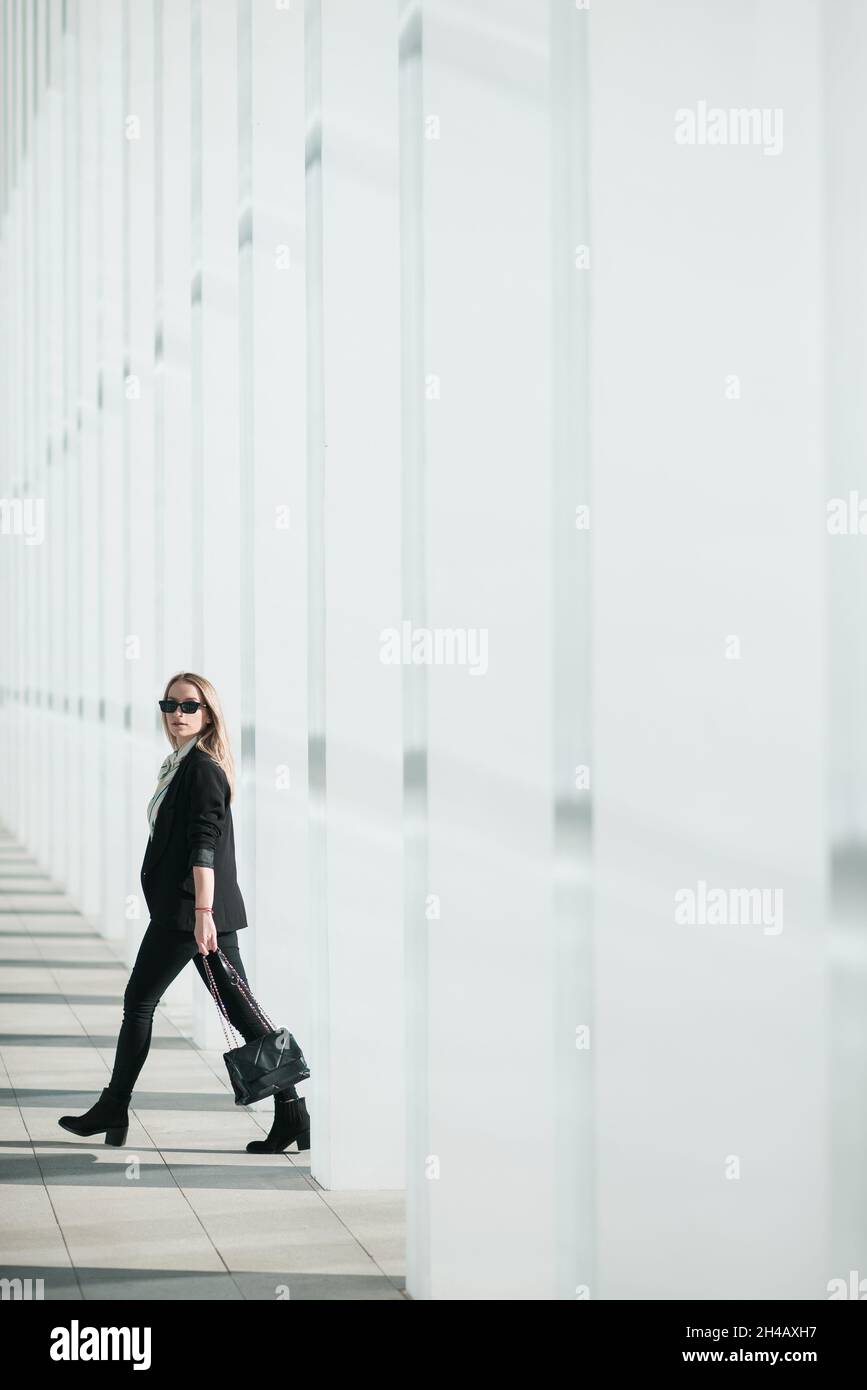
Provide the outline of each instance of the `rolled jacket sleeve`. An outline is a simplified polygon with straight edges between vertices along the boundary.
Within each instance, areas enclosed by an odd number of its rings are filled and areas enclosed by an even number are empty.
[[[229,797],[228,779],[217,763],[203,759],[191,769],[189,816],[187,834],[189,851],[188,872],[195,866],[214,867],[216,846],[222,834],[228,813]]]

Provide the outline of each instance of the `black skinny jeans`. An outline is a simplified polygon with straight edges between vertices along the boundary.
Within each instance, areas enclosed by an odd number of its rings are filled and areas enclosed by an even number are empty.
[[[143,938],[124,995],[124,1012],[117,1045],[115,1063],[108,1089],[118,1099],[129,1100],[150,1048],[154,1011],[165,991],[192,958],[210,995],[210,985],[202,956],[192,934],[182,933],[150,921]],[[210,952],[208,960],[215,983],[233,1028],[248,1042],[268,1031],[238,990],[229,982],[224,965],[216,953]],[[239,951],[236,930],[218,934],[218,946],[250,989]],[[296,1087],[292,1086],[277,1093],[277,1098],[297,1099]]]

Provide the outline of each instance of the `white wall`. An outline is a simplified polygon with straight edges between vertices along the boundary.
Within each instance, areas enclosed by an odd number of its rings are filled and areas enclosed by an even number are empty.
[[[203,668],[226,701],[239,778],[235,816],[241,882],[253,923],[241,942],[255,989],[302,1041],[311,1063],[312,1176],[332,1189],[407,1189],[407,1287],[414,1298],[825,1298],[828,1279],[864,1265],[864,1043],[859,892],[828,972],[827,852],[862,837],[858,548],[827,550],[826,496],[860,480],[861,196],[863,22],[848,0],[829,17],[817,0],[576,4],[569,0],[306,0],[143,0],[65,5],[3,0],[0,499],[45,498],[44,543],[0,535],[0,815],[131,962],[147,920],[138,882],[148,801],[164,751],[155,702],[172,670]],[[677,143],[674,112],[698,105],[783,111],[783,148]],[[782,891],[783,926],[675,923],[674,893],[697,885]],[[382,634],[402,623],[486,641],[484,675],[465,662],[383,663]],[[169,997],[195,1003],[195,1040],[221,1047],[216,1011],[191,970]],[[826,982],[832,976],[843,1024],[831,1033]]]
[[[627,1298],[818,1298],[825,1289],[829,1174],[826,1155],[827,1045],[823,903],[827,830],[824,789],[826,729],[824,545],[821,36],[816,3],[649,6],[618,0],[592,13],[592,96],[594,603],[596,974],[600,1296]],[[674,138],[675,111],[704,101],[718,107],[783,108],[784,143],[777,156],[756,145],[679,145]],[[701,881],[725,891],[765,887],[783,892],[783,930],[771,935],[760,925],[677,925],[673,895]],[[740,397],[726,398],[728,376],[739,378]]]

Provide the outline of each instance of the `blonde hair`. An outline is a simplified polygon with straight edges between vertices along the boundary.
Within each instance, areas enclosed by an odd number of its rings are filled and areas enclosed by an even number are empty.
[[[214,686],[206,678],[191,672],[181,671],[172,676],[166,684],[163,698],[167,698],[171,686],[178,681],[185,681],[197,687],[210,716],[210,722],[198,738],[198,746],[210,756],[223,770],[228,780],[231,801],[234,797],[235,783],[235,770],[225,721],[219,697]],[[173,749],[179,746],[169,727],[167,716],[162,712],[162,719],[165,733]]]

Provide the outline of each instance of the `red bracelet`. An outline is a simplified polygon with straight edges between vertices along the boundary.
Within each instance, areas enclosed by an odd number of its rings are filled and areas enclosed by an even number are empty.
[[[213,908],[197,908],[193,909],[197,912],[212,912]]]

